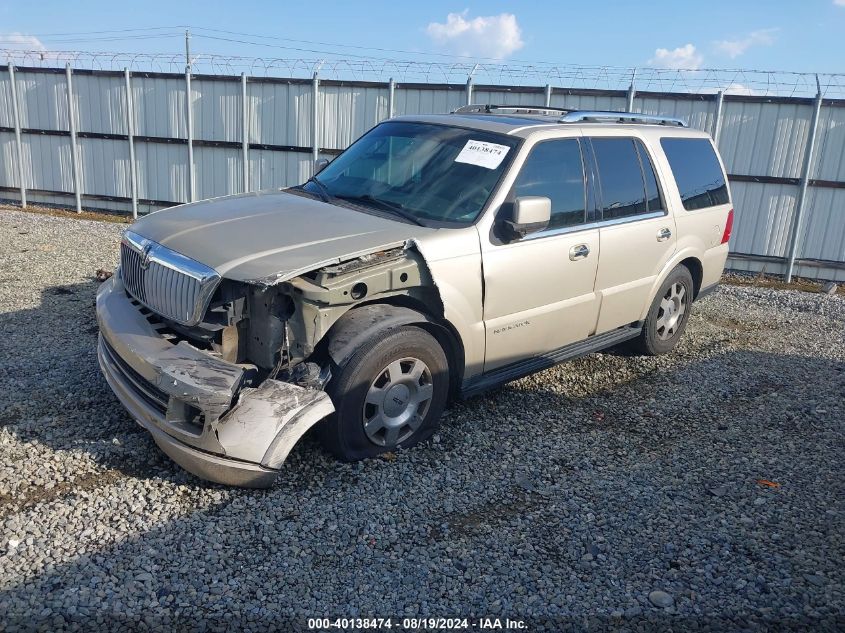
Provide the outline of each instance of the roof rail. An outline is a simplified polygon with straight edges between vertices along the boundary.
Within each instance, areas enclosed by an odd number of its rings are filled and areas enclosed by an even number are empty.
[[[536,106],[518,105],[512,106],[488,104],[469,104],[458,108],[451,113],[456,114],[485,114],[498,113],[537,114],[558,115],[562,113],[568,113],[572,111],[571,109],[542,106]]]
[[[568,111],[565,115],[560,118],[558,122],[565,123],[591,122],[632,123],[639,123],[661,125],[672,125],[682,127],[687,127],[686,122],[679,118],[666,116],[645,114],[630,112],[602,111]]]
[[[558,116],[557,122],[564,123],[594,122],[648,124],[687,127],[687,123],[683,120],[675,117],[618,111],[591,111],[542,106],[529,106],[525,105],[513,106],[508,106],[489,104],[471,104],[457,108],[452,114],[497,114],[501,113],[520,114],[539,114],[553,116]]]

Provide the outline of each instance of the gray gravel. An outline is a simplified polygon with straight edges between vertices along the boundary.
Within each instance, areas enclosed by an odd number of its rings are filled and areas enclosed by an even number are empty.
[[[273,490],[247,492],[204,483],[180,471],[125,414],[98,373],[95,356],[94,270],[114,267],[121,226],[0,211],[0,388],[0,630],[80,628],[266,630],[269,622],[305,629],[307,616],[506,616],[526,618],[533,629],[741,629],[806,625],[831,630],[845,625],[843,421],[845,417],[845,296],[726,286],[697,306],[678,352],[655,360],[607,352],[554,368],[451,408],[438,435],[428,444],[390,457],[349,465],[335,462],[309,437],[296,448]]]

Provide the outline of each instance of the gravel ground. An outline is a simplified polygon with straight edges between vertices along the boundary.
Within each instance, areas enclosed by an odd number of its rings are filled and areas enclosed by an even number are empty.
[[[121,225],[0,211],[0,387],[0,630],[80,628],[266,630],[270,622],[303,629],[312,616],[519,616],[535,629],[742,629],[807,626],[831,630],[845,626],[843,421],[845,417],[845,297],[727,285],[697,306],[677,353],[656,359],[606,353],[571,362],[450,408],[440,433],[429,444],[380,459],[349,465],[335,462],[308,436],[294,451],[273,489],[249,492],[204,483],[180,471],[126,415],[99,375],[95,357],[94,270],[114,267]]]

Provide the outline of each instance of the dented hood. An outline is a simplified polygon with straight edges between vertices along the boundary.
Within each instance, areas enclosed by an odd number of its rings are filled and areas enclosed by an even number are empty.
[[[167,209],[145,216],[131,228],[134,232],[215,269],[222,276],[234,280],[264,283],[287,279],[317,267],[403,243],[407,239],[420,237],[436,230],[369,214],[283,191],[270,191],[217,198]]]

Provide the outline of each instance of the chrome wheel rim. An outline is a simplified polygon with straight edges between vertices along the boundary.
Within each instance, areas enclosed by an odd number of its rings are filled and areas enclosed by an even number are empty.
[[[419,429],[429,409],[433,396],[433,385],[431,371],[424,362],[415,358],[409,357],[394,361],[382,370],[372,382],[367,392],[363,408],[363,428],[368,439],[379,446],[392,447],[408,439]]]
[[[686,287],[680,282],[676,282],[671,285],[662,299],[659,307],[656,324],[656,333],[658,338],[662,340],[667,340],[673,337],[677,332],[682,322],[687,306],[687,294]]]

